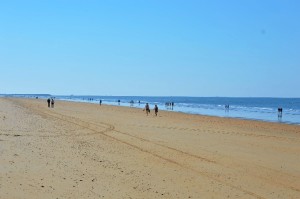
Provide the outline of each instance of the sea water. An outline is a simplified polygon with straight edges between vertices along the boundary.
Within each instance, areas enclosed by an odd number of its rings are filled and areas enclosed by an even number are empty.
[[[135,96],[63,96],[54,96],[56,99],[69,101],[93,103],[99,104],[99,101],[102,100],[102,104],[140,108],[144,108],[145,104],[149,103],[151,109],[153,109],[155,104],[158,105],[159,109],[168,111],[181,112],[191,114],[196,114],[213,116],[237,118],[275,122],[279,122],[293,124],[300,124],[300,98],[243,98],[221,97],[157,97]],[[278,117],[278,108],[283,107],[282,117]],[[166,102],[173,102],[175,106],[166,106]],[[225,105],[229,105],[229,109],[225,108]],[[132,101],[135,103],[130,103]]]

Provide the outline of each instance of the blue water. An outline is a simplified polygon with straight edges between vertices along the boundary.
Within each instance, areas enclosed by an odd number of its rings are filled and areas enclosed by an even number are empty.
[[[155,104],[157,104],[160,110],[164,110],[178,112],[224,117],[240,118],[244,119],[268,121],[271,122],[276,122],[300,125],[300,98],[242,98],[220,97],[156,97],[134,96],[73,96],[51,95],[29,95],[23,94],[21,95],[9,95],[16,97],[29,97],[33,98],[37,97],[42,98],[54,97],[58,100],[92,103],[99,104],[99,100],[101,99],[103,104],[110,105],[133,107],[143,109],[146,103],[150,103],[150,108],[153,109]],[[278,107],[283,107],[283,112],[282,117],[278,117]],[[165,102],[174,102],[174,107],[165,106]],[[229,110],[225,110],[225,105],[229,105]],[[134,104],[129,103],[133,100]],[[120,100],[120,105],[117,101]],[[140,104],[137,102],[140,101]]]
[[[149,103],[152,110],[155,104],[157,104],[160,110],[164,110],[171,111],[214,116],[239,118],[255,120],[259,120],[273,122],[279,122],[293,124],[300,124],[300,98],[241,98],[219,97],[156,97],[134,96],[54,96],[56,99],[61,100],[94,103],[99,103],[100,98],[103,104],[110,105],[117,105],[130,107],[130,106],[138,108],[144,108],[145,103]],[[282,117],[278,117],[278,107],[283,107],[283,112]],[[174,107],[165,106],[165,102],[174,102]],[[229,106],[229,110],[224,109],[227,103]],[[132,99],[135,104],[129,104]],[[116,101],[120,100],[120,104]],[[137,102],[140,101],[140,104]]]

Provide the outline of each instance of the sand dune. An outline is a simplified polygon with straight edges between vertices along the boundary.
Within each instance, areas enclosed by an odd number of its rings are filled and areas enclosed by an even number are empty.
[[[148,117],[141,109],[80,103],[57,101],[54,108],[48,108],[45,100],[0,98],[0,198],[8,199],[19,198],[205,198],[289,198],[300,198],[300,126],[283,124],[212,117],[160,111],[157,118],[152,113]]]

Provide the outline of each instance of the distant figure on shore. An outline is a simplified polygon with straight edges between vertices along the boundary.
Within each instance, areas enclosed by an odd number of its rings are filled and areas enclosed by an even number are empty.
[[[147,115],[147,117],[150,112],[150,108],[148,103],[146,103],[145,108],[144,107],[143,112],[145,110]]]
[[[174,102],[166,102],[165,105],[167,109],[169,109],[173,110]]]
[[[283,110],[280,106],[278,109],[278,118],[282,118],[282,114]]]
[[[118,105],[120,105],[120,100],[118,100]]]
[[[140,100],[138,102],[140,107]]]
[[[156,104],[154,108],[155,114],[157,117],[158,110],[158,106]]]
[[[53,97],[51,100],[51,108],[54,108],[54,102],[55,104]]]
[[[229,110],[229,105],[225,105],[225,111],[228,112]]]
[[[47,99],[48,106],[50,109],[50,102],[51,102],[50,98]]]
[[[130,106],[131,108],[134,104],[134,101],[132,99],[130,102]]]
[[[102,100],[100,99],[99,104],[101,107],[102,101]]]

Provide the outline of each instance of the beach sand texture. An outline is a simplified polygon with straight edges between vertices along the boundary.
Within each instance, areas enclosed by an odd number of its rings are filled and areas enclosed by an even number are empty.
[[[0,98],[0,199],[39,198],[48,199],[59,198],[142,198],[226,198],[293,199],[300,198],[300,126],[265,122],[203,116],[160,111],[158,117],[154,117],[154,110],[148,117],[141,109],[82,103],[56,101],[55,108],[48,108],[46,100],[7,98]]]

